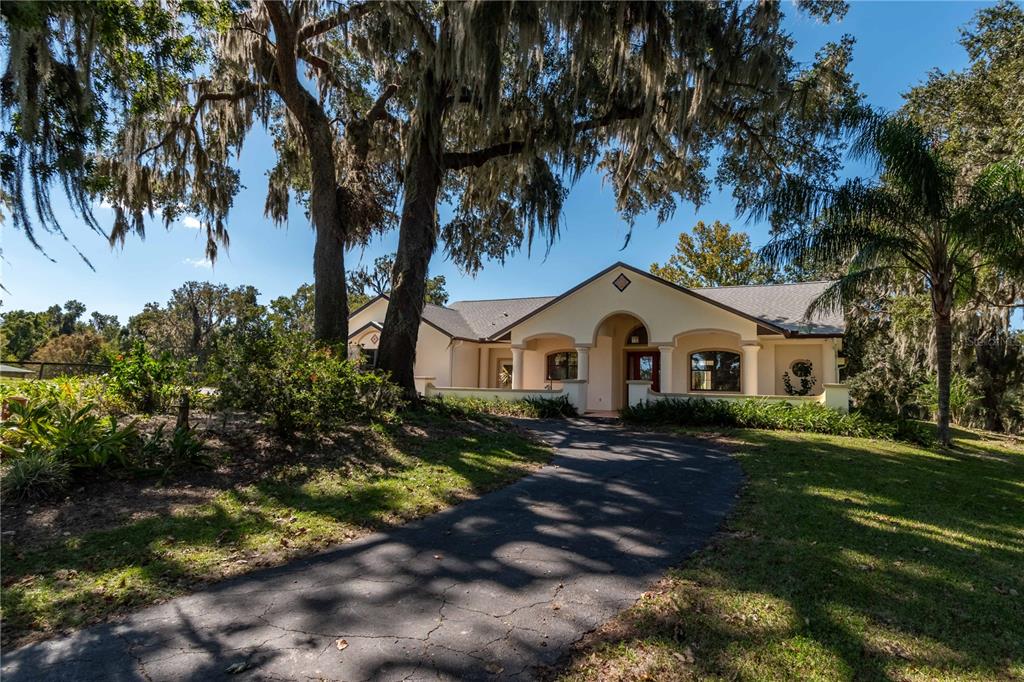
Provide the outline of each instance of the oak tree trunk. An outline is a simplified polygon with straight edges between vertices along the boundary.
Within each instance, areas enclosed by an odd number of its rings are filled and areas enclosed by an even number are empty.
[[[334,135],[329,118],[318,101],[303,85],[297,76],[296,53],[296,29],[285,6],[279,2],[268,2],[266,6],[275,30],[278,46],[276,53],[276,71],[278,78],[278,92],[302,129],[307,146],[311,169],[310,214],[316,237],[314,249],[314,336],[319,341],[332,344],[348,342],[348,310],[344,260],[344,246],[346,233],[345,216],[339,197],[334,150]]]
[[[437,203],[443,176],[441,130],[445,107],[445,92],[434,81],[432,72],[427,72],[421,91],[415,136],[412,140],[404,180],[399,239],[392,275],[392,289],[378,351],[378,367],[391,373],[392,380],[402,388],[406,398],[414,402],[418,399],[414,381],[415,352],[425,299],[428,266],[438,240]]]

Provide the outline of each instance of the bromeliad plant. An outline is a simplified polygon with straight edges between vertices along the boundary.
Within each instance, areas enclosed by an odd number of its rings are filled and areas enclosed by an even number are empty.
[[[980,272],[994,272],[1003,277],[1024,276],[1024,163],[1019,159],[991,164],[971,179],[958,172],[953,162],[943,156],[934,140],[912,121],[899,116],[878,119],[867,125],[853,147],[854,156],[874,162],[879,172],[879,181],[850,180],[837,187],[823,187],[795,177],[784,180],[764,201],[754,215],[771,218],[777,226],[792,225],[766,246],[761,254],[776,265],[811,263],[845,267],[847,272],[812,305],[808,314],[862,297],[868,292],[908,276],[923,280],[930,296],[936,350],[938,435],[943,444],[949,444],[952,345],[952,316],[955,305],[976,291]]]
[[[128,458],[139,442],[139,435],[134,422],[120,428],[113,417],[102,417],[95,414],[95,405],[90,404],[80,407],[52,400],[37,403],[12,401],[7,404],[10,416],[4,427],[0,450],[5,458],[17,459],[31,456],[46,455],[74,470],[103,469],[114,466],[125,467],[128,463]]]

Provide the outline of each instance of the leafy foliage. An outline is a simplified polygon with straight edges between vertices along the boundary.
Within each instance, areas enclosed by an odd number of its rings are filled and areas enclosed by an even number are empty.
[[[129,339],[141,339],[157,353],[167,353],[178,360],[195,359],[198,370],[204,367],[225,329],[246,318],[262,314],[262,310],[257,301],[257,289],[247,285],[230,288],[226,285],[207,282],[189,281],[172,291],[170,298],[164,307],[154,303],[147,304],[143,312],[130,318],[127,327]]]
[[[353,310],[376,296],[392,294],[392,275],[395,260],[393,255],[377,257],[374,261],[372,267],[350,270],[348,277],[349,309]],[[449,301],[449,295],[445,288],[446,278],[442,275],[428,277],[425,284],[426,289],[425,302],[434,305],[443,306]]]
[[[716,220],[710,227],[700,220],[692,229],[692,234],[680,233],[674,254],[662,265],[655,263],[650,266],[650,273],[685,287],[711,287],[770,283],[778,280],[772,268],[760,261],[758,255],[751,249],[748,235],[743,232],[732,232],[730,226]]]
[[[67,462],[56,458],[50,453],[36,448],[32,448],[20,454],[6,469],[0,482],[0,490],[5,500],[42,499],[58,495],[66,490],[71,480],[70,468]]]
[[[7,406],[11,418],[5,423],[0,451],[6,456],[16,460],[34,453],[42,453],[74,469],[89,470],[101,470],[114,466],[123,467],[127,465],[129,455],[139,441],[138,431],[133,423],[121,428],[113,417],[103,417],[96,415],[96,405],[88,404],[78,408],[63,401],[52,400],[44,402],[28,402],[8,401]]]
[[[558,418],[575,417],[579,415],[578,411],[565,395],[553,398],[541,397],[527,397],[522,400],[529,405],[532,411],[532,416],[543,419],[554,418]]]
[[[59,363],[94,363],[100,360],[104,349],[104,342],[102,337],[91,329],[53,337],[41,345],[32,355],[31,360]]]
[[[68,198],[72,208],[90,229],[107,236],[92,214],[92,195],[97,189],[95,158],[124,114],[162,110],[188,73],[203,60],[203,47],[196,32],[185,27],[210,25],[225,8],[224,4],[199,1],[164,3],[152,0],[140,2],[24,2],[12,0],[1,5],[2,37],[8,53],[0,100],[4,128],[0,164],[3,203],[9,208],[14,228],[22,230],[38,249],[35,221],[46,231],[65,236],[50,202],[51,187],[57,182]]]
[[[115,358],[112,363],[109,374],[111,392],[126,402],[130,409],[148,414],[166,409],[176,397],[175,383],[180,377],[180,366],[165,352],[158,356],[151,354],[143,341],[137,340],[128,352]]]
[[[3,313],[0,323],[0,337],[3,341],[2,354],[4,359],[26,360],[38,353],[48,344],[53,343],[38,359],[45,359],[50,356],[59,357],[86,357],[95,358],[101,349],[105,349],[116,340],[120,329],[116,316],[94,312],[89,323],[80,321],[87,307],[75,300],[69,300],[62,306],[54,305],[43,311],[10,310]],[[83,361],[63,359],[58,361],[68,362]],[[93,334],[99,335],[99,341],[93,338]],[[60,337],[75,336],[69,340]]]
[[[781,430],[872,438],[909,440],[915,442],[927,442],[929,437],[925,430],[910,423],[888,423],[876,421],[859,412],[844,413],[810,402],[794,405],[787,402],[756,399],[733,401],[694,398],[648,401],[621,409],[621,417],[627,424],[646,425],[701,426]]]
[[[447,416],[465,419],[486,415],[502,417],[516,417],[556,419],[578,416],[578,412],[565,395],[551,398],[537,396],[520,400],[490,399],[463,397],[440,397],[423,403],[426,408],[439,411]]]
[[[223,348],[215,359],[215,375],[222,405],[255,411],[268,416],[273,427],[282,434],[300,432],[307,434],[328,433],[351,422],[384,421],[391,420],[402,403],[397,389],[383,373],[362,371],[343,354],[317,344],[304,335],[281,333],[264,324],[255,324],[235,343]]]
[[[961,30],[961,43],[971,63],[965,70],[946,72],[933,70],[926,82],[909,90],[903,109],[920,125],[934,134],[948,158],[954,158],[966,174],[973,177],[988,165],[1013,157],[1024,158],[1024,90],[1021,86],[1021,75],[1024,71],[1024,8],[1009,0],[1002,0],[994,5],[978,10],[971,24]]]

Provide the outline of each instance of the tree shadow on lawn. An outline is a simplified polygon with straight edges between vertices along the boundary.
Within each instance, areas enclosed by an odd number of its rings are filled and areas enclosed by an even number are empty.
[[[372,456],[346,457],[338,452],[315,454],[274,476],[244,487],[227,490],[211,501],[172,515],[153,516],[107,531],[92,532],[49,547],[20,551],[13,544],[4,550],[3,637],[5,646],[23,640],[27,635],[78,626],[117,613],[182,594],[202,584],[245,573],[259,567],[277,565],[372,531],[401,523],[511,482],[549,457],[549,450],[502,430],[472,426],[439,437],[436,431],[407,431],[381,435]]]
[[[114,675],[133,665],[123,654],[126,647],[155,680],[169,677],[151,666],[175,658],[184,668],[177,677],[216,678],[240,654],[263,675],[295,679],[307,674],[337,679],[392,679],[418,671],[459,679],[493,679],[498,669],[508,677],[539,663],[553,663],[566,645],[631,603],[642,588],[704,542],[728,512],[739,484],[739,467],[716,445],[689,446],[667,435],[648,434],[639,453],[633,435],[611,430],[607,438],[593,437],[592,431],[559,425],[546,432],[557,445],[572,448],[549,467],[495,493],[391,531],[369,537],[296,562],[231,580],[168,604],[134,614],[121,623],[87,629],[66,640],[53,640],[9,654],[11,677],[35,668],[55,677],[80,661],[94,660],[95,669]],[[474,475],[491,465],[455,451],[443,455],[450,468]],[[335,644],[339,637],[349,642],[344,652]],[[480,445],[468,441],[467,452],[475,453]],[[97,660],[102,650],[113,664]]]
[[[968,451],[929,451],[893,443],[750,431],[736,450],[749,480],[741,505],[715,544],[669,578],[654,594],[596,636],[582,651],[599,650],[596,660],[629,660],[626,650],[648,649],[651,673],[668,677],[724,676],[745,679],[839,678],[844,679],[896,679],[939,676],[1005,678],[1024,674],[1024,569],[1024,455],[995,454],[973,443]],[[574,670],[584,678],[595,670],[579,652]],[[671,655],[691,646],[697,661],[687,666]]]

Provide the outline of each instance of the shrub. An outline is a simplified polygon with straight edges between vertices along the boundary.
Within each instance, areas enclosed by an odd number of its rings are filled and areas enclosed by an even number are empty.
[[[919,442],[927,438],[926,431],[906,423],[891,423],[876,421],[859,412],[844,413],[819,404],[806,402],[795,405],[782,401],[770,401],[759,399],[732,401],[697,398],[650,401],[621,410],[622,419],[628,423],[638,425],[712,426],[812,432],[831,435],[908,440]]]
[[[9,402],[10,417],[4,425],[3,441],[0,448],[4,456],[17,460],[39,451],[73,469],[103,469],[114,465],[126,467],[130,455],[140,440],[134,424],[121,428],[113,417],[100,417],[94,413],[95,406],[91,404],[80,407],[56,399],[40,402]]]
[[[522,399],[531,409],[534,414],[528,415],[538,418],[560,418],[575,417],[579,414],[576,408],[569,400],[567,396],[562,395],[553,398],[541,397],[529,397]]]
[[[38,449],[30,449],[14,460],[4,473],[0,486],[0,492],[5,500],[38,499],[54,496],[66,490],[70,481],[70,468],[67,463],[57,459],[50,454]]]
[[[87,329],[69,334],[62,334],[51,338],[42,345],[32,356],[31,360],[55,363],[93,363],[99,361],[103,348],[103,338],[93,330]]]
[[[468,397],[438,397],[425,402],[426,406],[454,418],[476,418],[483,415],[505,417],[550,418],[561,418],[578,416],[578,412],[565,395],[553,398],[539,397],[530,397],[517,400],[491,399]]]
[[[213,374],[217,379],[221,404],[266,414],[275,430],[283,434],[329,431],[352,421],[390,420],[401,405],[401,390],[382,373],[362,371],[341,352],[317,345],[305,335],[293,333],[286,334],[267,329],[256,331],[243,343],[234,344],[215,357]]]
[[[181,367],[166,352],[157,357],[150,354],[141,340],[137,340],[128,352],[113,359],[109,374],[109,389],[112,394],[125,402],[130,409],[147,414],[151,414],[165,409],[176,401],[181,389],[175,385],[182,377]]]

